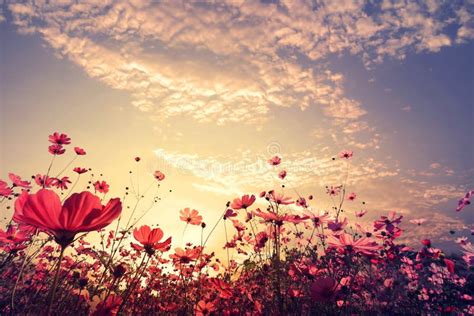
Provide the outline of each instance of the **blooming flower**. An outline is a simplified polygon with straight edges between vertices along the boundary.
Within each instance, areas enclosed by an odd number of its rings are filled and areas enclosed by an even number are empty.
[[[368,255],[371,255],[380,248],[377,243],[370,239],[371,238],[364,237],[354,240],[351,234],[343,233],[336,238],[333,236],[328,236],[328,243],[329,247],[336,248],[339,252],[346,253],[360,253]]]
[[[198,258],[200,253],[201,253],[201,247],[191,248],[187,248],[184,250],[181,248],[177,248],[175,249],[175,253],[170,255],[170,258],[177,262],[184,264],[190,263]]]
[[[68,186],[66,186],[72,182],[68,179],[70,178],[66,176],[60,179],[58,178],[54,178],[52,184],[54,186],[59,189],[63,190],[68,189]]]
[[[82,174],[87,172],[88,170],[86,168],[76,167],[72,170],[75,172],[79,174]]]
[[[86,155],[86,153],[84,149],[79,147],[74,147],[74,150],[77,155]]]
[[[287,205],[295,203],[293,202],[291,197],[287,197],[285,196],[281,193],[276,193],[274,190],[270,195],[270,200],[277,204],[282,205]]]
[[[359,210],[361,211],[356,211],[355,213],[356,217],[360,218],[364,216],[367,212],[367,210]]]
[[[9,173],[9,177],[12,182],[14,186],[21,187],[27,189],[31,188],[30,182],[21,180],[22,179],[18,176],[12,173]]]
[[[254,195],[248,196],[250,195],[244,195],[240,198],[235,198],[232,203],[231,206],[231,208],[236,209],[234,210],[245,209],[249,207],[255,202],[256,198]]]
[[[49,135],[49,142],[50,142],[57,145],[65,145],[70,144],[70,140],[71,140],[67,135],[62,133],[55,132],[51,135]]]
[[[109,192],[109,188],[110,186],[104,181],[96,181],[94,184],[94,186],[95,190],[101,193],[105,193],[104,194]]]
[[[7,197],[13,193],[13,191],[8,185],[5,181],[1,180],[0,181],[0,196]]]
[[[391,211],[388,216],[383,216],[378,220],[374,222],[374,226],[375,230],[379,230],[383,228],[384,228],[389,232],[393,232],[396,227],[396,225],[400,224],[403,217],[402,215],[398,216],[398,218],[396,212]]]
[[[279,156],[275,156],[271,158],[268,161],[269,164],[273,166],[279,165],[281,162],[281,158]]]
[[[287,174],[286,170],[281,170],[283,171],[280,171],[278,175],[280,179],[283,179],[281,180],[285,179],[285,178]]]
[[[194,311],[196,316],[208,315],[213,311],[215,310],[215,306],[213,303],[204,301],[205,300],[200,300],[197,304]]]
[[[185,222],[192,225],[200,225],[202,221],[202,216],[200,216],[198,211],[194,209],[192,211],[190,208],[186,208],[180,211],[180,219]]]
[[[339,194],[342,188],[342,185],[338,185],[340,186],[336,186],[326,187],[326,192],[331,196],[335,196]]]
[[[353,193],[349,193],[351,194],[346,198],[350,201],[352,201],[356,199],[356,193],[352,192]]]
[[[37,184],[38,185],[44,188],[48,188],[53,185],[54,179],[54,178],[49,177],[49,176],[37,174],[38,175],[34,176],[34,179]]]
[[[159,181],[161,181],[165,179],[165,174],[160,171],[158,171],[158,170],[154,172],[154,177]]]
[[[72,194],[62,205],[58,195],[53,191],[45,189],[41,189],[35,194],[28,194],[25,190],[15,202],[15,211],[13,219],[18,223],[30,225],[38,228],[54,236],[56,242],[64,247],[73,241],[77,233],[99,230],[108,225],[120,215],[122,209],[121,200],[117,198],[111,199],[104,207],[98,197],[87,191]]]
[[[154,228],[152,231],[148,225],[144,225],[139,228],[134,228],[133,235],[136,240],[142,244],[140,245],[132,243],[132,247],[137,250],[144,250],[150,255],[154,254],[155,250],[164,251],[169,250],[171,242],[171,236],[163,242],[159,242],[163,237],[163,231],[159,228]]]
[[[459,199],[458,205],[456,209],[457,212],[461,211],[462,209],[471,203],[470,200],[470,199],[474,194],[474,190],[470,190],[472,191],[467,192],[465,196],[460,200]]]
[[[62,145],[57,144],[53,144],[48,147],[49,152],[54,155],[61,155],[65,153],[65,149],[62,146]]]
[[[309,210],[304,210],[304,212],[309,218],[313,223],[315,227],[319,227],[319,226],[329,222],[330,221],[334,219],[329,215],[329,213],[324,211],[320,211],[317,213],[315,213]]]
[[[353,151],[346,150],[339,152],[339,157],[342,159],[348,159],[352,158],[353,154]]]

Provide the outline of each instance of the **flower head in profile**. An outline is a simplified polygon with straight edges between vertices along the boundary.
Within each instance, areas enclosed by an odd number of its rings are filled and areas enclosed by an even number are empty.
[[[255,202],[256,198],[254,195],[244,195],[240,198],[235,198],[232,203],[231,206],[234,210],[245,209],[246,209],[252,205]]]
[[[80,167],[76,167],[72,170],[75,172],[80,175],[81,174],[85,173],[89,170],[88,169]]]
[[[64,154],[66,150],[64,149],[62,145],[57,144],[53,144],[48,147],[48,150],[51,154],[56,155],[60,155]]]
[[[154,176],[156,180],[157,179],[159,181],[161,181],[165,179],[165,174],[158,170],[154,172]]]
[[[8,173],[9,177],[13,184],[15,186],[27,189],[31,188],[31,186],[30,182],[22,180],[21,177],[12,173]]]
[[[268,160],[268,163],[273,166],[276,166],[280,164],[281,163],[281,159],[280,157],[275,155],[276,156],[274,156]]]
[[[346,150],[339,152],[339,157],[342,159],[351,159],[353,155],[353,151]]]
[[[271,201],[277,204],[282,205],[289,205],[294,203],[294,202],[291,197],[285,196],[281,193],[276,193],[275,191],[271,192],[271,193],[269,197]]]
[[[474,194],[474,190],[467,192],[465,196],[460,200],[459,199],[458,205],[456,209],[457,212],[461,211],[463,208],[470,204],[471,204],[470,199]]]
[[[180,219],[188,224],[195,225],[200,225],[202,221],[202,216],[200,216],[198,211],[194,209],[192,211],[190,208],[186,208],[180,211]]]
[[[133,236],[141,245],[136,244],[132,243],[132,247],[137,250],[145,250],[147,254],[152,255],[154,254],[155,250],[161,251],[165,251],[169,250],[171,243],[171,237],[162,242],[160,242],[163,237],[163,231],[159,228],[151,229],[148,225],[144,225],[139,228],[135,228],[133,232]]]
[[[363,237],[358,239],[354,239],[351,235],[346,233],[342,233],[337,238],[333,236],[328,236],[328,247],[337,249],[340,253],[361,253],[367,255],[373,255],[376,251],[380,249],[380,246],[375,242],[369,238]]]
[[[84,149],[79,147],[74,147],[74,150],[77,155],[86,155],[86,153]]]
[[[361,211],[356,211],[355,213],[356,217],[360,218],[364,216],[366,213],[367,215],[367,210],[359,210]]]
[[[109,192],[109,188],[110,186],[105,182],[107,181],[96,181],[94,184],[94,186],[95,190],[101,193],[105,193],[104,194]]]
[[[16,223],[30,225],[39,229],[53,236],[58,244],[64,247],[70,244],[78,233],[100,230],[108,225],[120,215],[122,209],[122,205],[119,198],[110,199],[108,203],[104,206],[99,198],[93,194],[87,191],[72,194],[62,205],[59,196],[53,191],[46,189],[40,189],[36,194],[30,194],[25,191],[19,196],[15,202],[15,211],[13,219]]]
[[[65,145],[70,144],[71,139],[66,135],[66,134],[55,132],[51,135],[49,135],[49,142],[50,142],[57,145]]]

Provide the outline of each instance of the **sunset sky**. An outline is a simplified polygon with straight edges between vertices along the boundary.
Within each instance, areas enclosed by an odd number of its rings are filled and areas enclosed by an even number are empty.
[[[329,210],[331,203],[325,192],[325,185],[340,185],[345,177],[345,161],[331,160],[342,150],[354,150],[354,158],[350,161],[348,190],[357,194],[357,200],[348,203],[346,213],[352,218],[355,210],[368,209],[367,221],[393,210],[404,213],[409,238],[424,236],[444,243],[466,234],[474,221],[472,205],[456,214],[457,201],[474,185],[473,119],[474,78],[474,3],[470,1],[215,1],[62,1],[23,3],[0,1],[0,179],[7,179],[10,171],[27,178],[36,173],[45,173],[51,157],[47,150],[47,136],[56,130],[70,135],[74,145],[84,147],[88,154],[73,165],[91,167],[111,184],[111,196],[121,196],[130,179],[129,170],[139,174],[140,187],[144,188],[154,181],[152,172],[160,168],[167,177],[159,191],[162,201],[147,214],[141,223],[158,223],[179,244],[184,225],[178,218],[178,210],[189,207],[199,210],[209,224],[214,223],[229,200],[242,194],[278,189],[291,196],[314,194],[313,208]],[[265,162],[276,153],[282,157],[282,165],[274,169]],[[74,156],[70,149],[54,167],[57,172]],[[426,217],[425,225],[417,228],[407,220]],[[185,237],[191,239],[199,235],[199,229],[188,229]],[[289,174],[285,181],[278,179],[277,173],[284,168]],[[139,165],[135,163],[134,156],[143,157]],[[453,237],[448,233],[450,229],[458,231]],[[85,188],[85,177],[79,187]]]

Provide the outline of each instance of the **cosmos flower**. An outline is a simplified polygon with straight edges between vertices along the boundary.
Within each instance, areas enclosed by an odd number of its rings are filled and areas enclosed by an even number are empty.
[[[234,210],[245,209],[246,209],[252,205],[255,202],[256,198],[254,195],[244,195],[240,198],[235,198],[232,203],[231,206]]]
[[[133,232],[134,237],[141,245],[136,244],[132,243],[132,247],[137,250],[144,250],[150,255],[154,254],[155,250],[164,251],[169,250],[171,242],[171,236],[163,242],[159,242],[163,237],[163,231],[159,228],[155,228],[152,230],[148,225],[144,225],[139,228],[135,228]]]
[[[123,300],[121,296],[116,294],[112,293],[103,301],[97,304],[94,313],[91,314],[91,316],[113,316],[117,315],[118,312]]]
[[[293,202],[291,197],[284,196],[282,193],[276,193],[274,190],[270,195],[270,200],[277,204],[282,205],[287,205],[295,203]]]
[[[389,212],[388,216],[383,216],[378,220],[374,222],[374,226],[375,230],[379,230],[383,228],[384,228],[389,232],[393,232],[397,225],[401,223],[401,219],[403,218],[403,215],[397,216],[396,212],[392,211],[390,212]]]
[[[54,178],[49,177],[49,176],[38,174],[35,177],[34,175],[34,179],[36,183],[36,184],[44,188],[48,188],[52,186],[54,181]]]
[[[198,211],[194,209],[192,211],[190,208],[186,208],[180,211],[180,219],[188,224],[195,225],[200,225],[202,221],[202,216],[200,216]]]
[[[49,135],[49,142],[50,142],[57,145],[65,145],[70,144],[71,139],[66,135],[66,134],[55,132],[51,135]]]
[[[84,149],[79,147],[74,147],[74,150],[77,155],[86,155],[86,153]]]
[[[346,200],[353,201],[356,199],[356,193],[352,192],[352,194],[351,192],[347,198],[348,199]]]
[[[351,235],[346,233],[342,233],[337,238],[333,236],[328,236],[328,243],[329,247],[337,249],[340,253],[361,253],[367,255],[371,255],[381,248],[377,243],[369,238],[365,237],[360,238],[355,240]]]
[[[155,180],[156,178],[159,181],[161,181],[165,179],[165,174],[158,170],[157,169],[154,173]]]
[[[68,184],[72,183],[71,182],[69,179],[69,177],[65,176],[60,179],[58,178],[54,178],[52,184],[52,185],[59,189],[63,190],[68,189]]]
[[[367,210],[359,210],[361,211],[356,211],[355,213],[356,217],[360,218],[364,216],[367,212]]]
[[[21,180],[21,177],[12,173],[8,173],[9,177],[13,184],[15,186],[27,189],[31,188],[30,182]]]
[[[313,223],[315,227],[318,227],[333,220],[332,216],[327,212],[323,211],[318,211],[320,212],[315,213],[311,211],[306,209],[304,212],[309,218]]]
[[[278,156],[274,156],[268,160],[268,163],[273,166],[279,165],[281,162],[281,158]]]
[[[62,145],[57,144],[53,144],[48,147],[49,152],[54,155],[61,155],[65,153],[65,149],[62,146]]]
[[[101,193],[105,193],[104,194],[109,192],[109,188],[110,186],[105,182],[107,181],[96,181],[94,184],[94,186],[95,190]]]
[[[86,168],[76,167],[72,170],[75,172],[79,174],[82,174],[87,172],[88,170]]]
[[[191,248],[187,248],[184,250],[181,248],[177,248],[175,249],[175,253],[170,255],[170,258],[174,260],[172,261],[178,262],[184,264],[190,263],[198,258],[201,252],[201,247]]]
[[[348,159],[352,158],[353,154],[353,151],[346,150],[339,152],[339,157],[342,159]]]
[[[13,191],[8,185],[6,181],[0,180],[0,196],[5,197],[6,197],[10,196],[13,192]]]
[[[210,315],[215,309],[215,305],[213,303],[204,301],[205,300],[200,300],[197,304],[194,311],[196,316]]]
[[[342,185],[338,185],[340,186],[336,186],[326,187],[326,192],[331,196],[335,196],[339,194],[342,188]]]
[[[470,199],[474,194],[474,190],[470,190],[472,191],[467,192],[465,196],[460,200],[459,199],[458,205],[456,209],[457,212],[461,211],[462,209],[471,203],[470,200]]]
[[[117,198],[110,199],[106,206],[102,205],[98,197],[87,191],[72,194],[62,205],[59,197],[55,192],[45,189],[41,189],[35,194],[29,194],[24,190],[15,202],[15,208],[14,219],[17,223],[30,225],[51,234],[55,239],[57,243],[64,247],[73,241],[77,233],[100,230],[108,225],[120,215],[122,208],[121,200]]]
[[[287,175],[287,174],[286,170],[283,170],[279,172],[278,177],[283,180]]]

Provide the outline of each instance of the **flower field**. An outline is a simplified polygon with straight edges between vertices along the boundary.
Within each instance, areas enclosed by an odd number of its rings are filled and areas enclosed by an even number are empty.
[[[223,202],[217,221],[210,222],[192,207],[176,211],[175,216],[185,223],[185,230],[197,230],[202,238],[196,240],[187,240],[179,248],[157,217],[156,222],[145,225],[140,222],[149,207],[140,203],[147,193],[137,194],[134,183],[125,189],[121,197],[109,197],[108,193],[114,179],[91,179],[86,187],[77,186],[78,180],[93,173],[89,168],[76,166],[87,152],[81,147],[74,147],[66,134],[56,132],[49,136],[50,166],[37,166],[42,172],[33,176],[9,174],[9,179],[0,180],[0,199],[2,215],[11,214],[0,233],[0,315],[342,315],[474,314],[474,247],[465,236],[456,239],[459,255],[447,255],[431,241],[420,236],[417,247],[411,247],[398,240],[405,232],[399,226],[405,218],[395,211],[380,216],[376,221],[366,222],[364,210],[353,211],[358,222],[349,222],[345,205],[358,198],[356,193],[347,191],[345,184],[327,187],[327,193],[334,203],[332,209],[320,209],[314,196],[285,195],[280,188],[267,188]],[[53,175],[51,171],[67,150],[74,151],[75,157],[59,174]],[[468,191],[453,208],[453,212],[467,211],[474,191]],[[288,171],[278,169],[282,158],[275,155],[267,161],[282,180]],[[159,187],[168,176],[158,169],[153,175],[141,175],[155,178],[154,186]],[[353,151],[345,150],[336,157],[349,165],[353,155]],[[213,238],[225,241],[219,252],[208,246]],[[225,228],[225,236],[218,236],[215,229],[220,226]],[[423,225],[424,219],[411,219],[412,224]],[[98,231],[99,241],[90,237]]]

